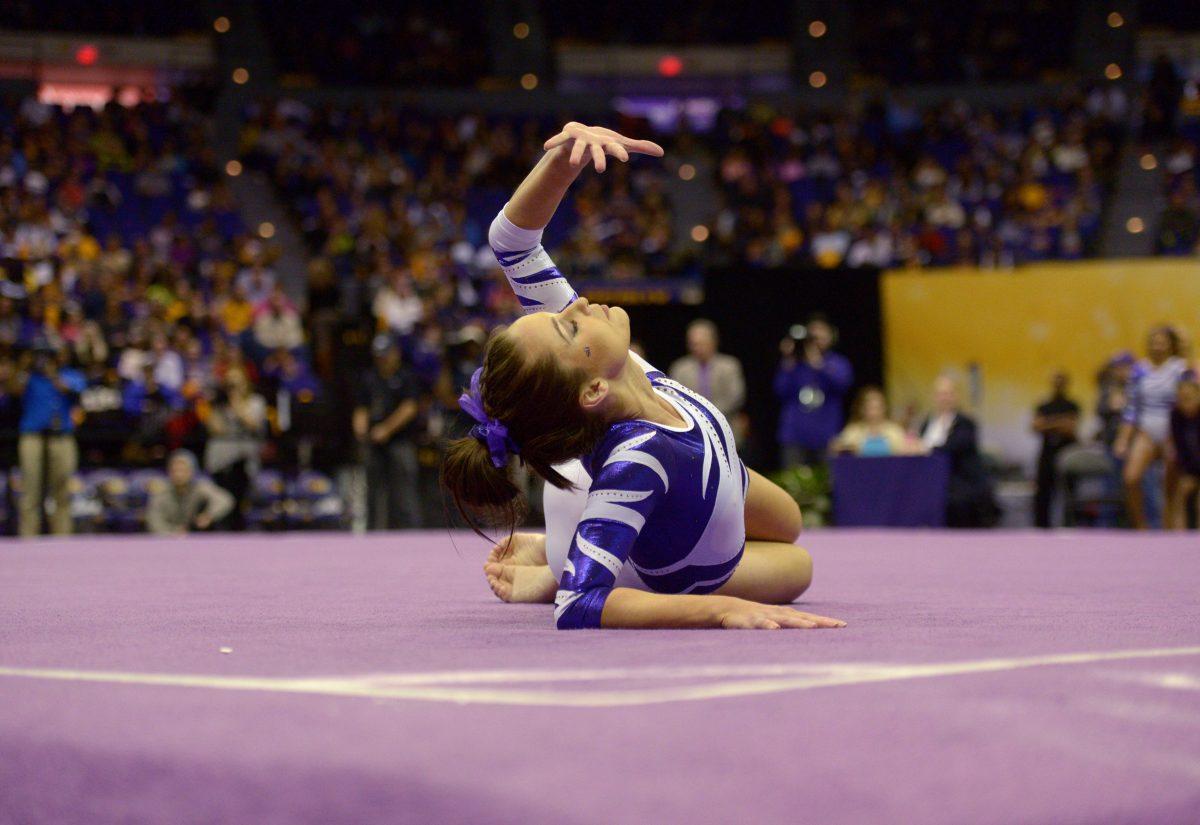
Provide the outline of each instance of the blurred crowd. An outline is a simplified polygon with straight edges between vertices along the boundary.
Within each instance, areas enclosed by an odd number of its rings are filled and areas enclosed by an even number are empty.
[[[6,467],[19,466],[25,485],[53,485],[59,519],[67,519],[67,480],[77,466],[161,466],[169,450],[186,447],[203,456],[203,469],[243,503],[270,434],[291,449],[323,391],[311,369],[300,311],[285,294],[271,266],[275,252],[247,233],[211,151],[208,120],[181,102],[65,111],[27,99],[0,106],[0,447]],[[22,532],[37,530],[33,510],[23,516]],[[235,510],[231,526],[242,524]]]
[[[1178,65],[1161,54],[1152,64],[1146,95],[1147,116],[1142,136],[1145,151],[1141,159],[1143,169],[1161,176],[1164,205],[1158,221],[1155,239],[1155,251],[1159,254],[1192,256],[1200,252],[1200,94],[1200,69]]]
[[[957,100],[921,109],[898,95],[870,102],[859,111],[793,116],[760,107],[722,113],[714,138],[717,150],[717,183],[724,203],[712,222],[709,245],[715,259],[733,265],[771,266],[812,263],[822,267],[976,265],[999,268],[1036,260],[1082,258],[1094,252],[1106,193],[1112,177],[1128,103],[1121,89],[1111,86],[1072,91],[1032,106],[979,109]]]
[[[361,280],[398,275],[421,291],[437,276],[462,290],[495,270],[495,261],[485,241],[489,222],[542,153],[543,142],[561,123],[553,118],[496,118],[473,113],[439,117],[391,104],[313,109],[293,101],[283,101],[250,111],[242,137],[243,159],[253,167],[266,169],[294,211],[312,248],[344,279]],[[672,271],[673,227],[661,164],[613,164],[604,176],[586,176],[569,195],[547,234],[560,263],[579,279],[630,280]],[[511,297],[498,290],[463,300],[503,314]],[[621,125],[637,134],[637,123]]]

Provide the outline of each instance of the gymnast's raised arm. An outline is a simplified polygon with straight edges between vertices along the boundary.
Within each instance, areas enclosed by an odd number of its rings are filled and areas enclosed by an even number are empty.
[[[663,155],[663,149],[653,142],[628,138],[602,127],[590,127],[572,122],[544,144],[547,151],[494,220],[489,231],[489,242],[509,282],[526,313],[543,311],[560,312],[578,296],[541,245],[542,232],[559,206],[567,190],[589,162],[600,172],[605,170],[609,154],[624,163],[632,154]]]

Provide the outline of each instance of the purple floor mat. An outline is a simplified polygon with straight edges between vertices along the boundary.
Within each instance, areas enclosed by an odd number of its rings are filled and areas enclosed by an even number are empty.
[[[556,822],[1069,823],[1200,823],[1200,540],[1192,535],[870,532],[814,532],[803,541],[816,559],[816,581],[801,606],[851,622],[838,631],[554,631],[549,608],[496,603],[481,577],[482,542],[465,534],[419,533],[357,538],[344,535],[90,539],[0,544],[0,823]]]

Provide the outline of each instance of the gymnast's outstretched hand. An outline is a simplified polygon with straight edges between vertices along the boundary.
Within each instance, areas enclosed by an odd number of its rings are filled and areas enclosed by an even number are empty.
[[[548,151],[565,144],[572,143],[569,160],[574,168],[586,163],[585,153],[589,154],[597,172],[604,172],[607,164],[606,156],[610,155],[623,162],[627,162],[631,154],[643,154],[660,158],[665,154],[662,147],[651,141],[628,138],[612,130],[597,126],[589,126],[576,122],[568,122],[561,132],[545,142],[544,149]]]
[[[808,629],[845,627],[846,623],[840,620],[799,611],[787,606],[767,605],[741,599],[736,599],[732,608],[724,612],[721,617],[720,626],[726,629],[772,629],[799,628]]]

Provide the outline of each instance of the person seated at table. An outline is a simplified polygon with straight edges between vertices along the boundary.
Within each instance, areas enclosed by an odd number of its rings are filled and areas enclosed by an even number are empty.
[[[859,391],[852,406],[851,420],[831,444],[831,451],[837,453],[850,453],[865,457],[900,455],[909,455],[922,452],[921,444],[907,434],[900,425],[889,419],[886,397],[881,389],[875,386],[866,386]]]
[[[961,413],[958,384],[952,376],[942,375],[936,379],[934,386],[934,410],[923,422],[919,430],[923,446],[930,451],[946,453],[950,462],[950,473],[946,514],[946,524],[950,527],[978,527],[993,526],[998,519],[999,513],[978,446],[977,427],[973,419]]]

